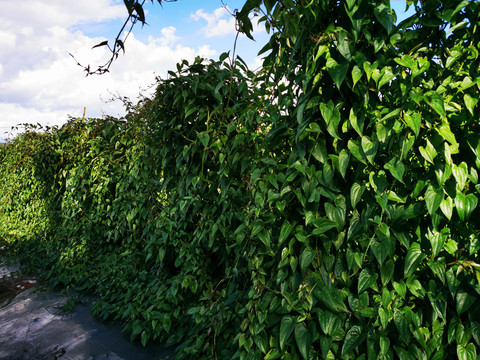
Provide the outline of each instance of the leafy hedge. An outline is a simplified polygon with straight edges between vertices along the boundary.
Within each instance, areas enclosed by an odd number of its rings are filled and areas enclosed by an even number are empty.
[[[476,359],[480,342],[479,185],[480,142],[478,118],[479,66],[479,4],[474,1],[406,1],[417,10],[413,16],[397,25],[388,1],[348,0],[344,2],[321,0],[292,2],[249,0],[237,15],[242,31],[249,35],[252,28],[248,15],[256,11],[272,33],[261,71],[252,74],[240,59],[231,65],[224,54],[218,62],[183,62],[167,80],[159,81],[156,96],[131,108],[126,120],[72,120],[63,128],[43,133],[28,132],[0,149],[1,169],[0,235],[7,239],[28,262],[48,268],[56,281],[94,291],[102,299],[93,307],[98,316],[122,318],[126,330],[145,344],[152,339],[176,345],[178,358],[303,359]]]

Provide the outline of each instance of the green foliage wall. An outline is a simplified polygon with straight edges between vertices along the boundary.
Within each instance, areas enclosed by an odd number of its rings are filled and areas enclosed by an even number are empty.
[[[388,1],[248,1],[237,16],[242,29],[248,36],[252,28],[248,15],[256,11],[272,34],[261,71],[254,74],[239,60],[231,65],[223,55],[220,62],[183,62],[167,80],[160,81],[155,96],[132,108],[125,121],[113,119],[71,122],[60,130],[42,135],[26,135],[1,149],[3,185],[2,219],[14,219],[1,229],[3,235],[23,231],[16,248],[50,252],[52,279],[96,292],[102,298],[93,308],[98,316],[122,318],[129,333],[143,342],[157,340],[177,345],[179,358],[264,359],[476,359],[480,342],[480,291],[478,181],[480,150],[478,114],[479,70],[479,4],[475,1],[407,1],[417,12],[398,26]],[[32,200],[40,210],[35,217],[15,206],[12,194]],[[34,180],[37,192],[21,186]],[[24,224],[42,223],[35,233]]]

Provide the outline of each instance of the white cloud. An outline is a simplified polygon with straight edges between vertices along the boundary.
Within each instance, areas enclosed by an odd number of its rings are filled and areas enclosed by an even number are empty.
[[[90,64],[95,67],[106,62],[110,55],[106,49],[100,48],[92,50],[92,46],[105,39],[86,36],[77,25],[83,23],[93,23],[125,16],[123,1],[116,1],[117,5],[108,0],[84,0],[80,2],[59,0],[27,0],[20,2],[3,2],[0,17],[0,118],[0,139],[5,138],[3,133],[19,123],[39,123],[43,125],[59,125],[68,121],[68,116],[81,117],[86,106],[86,117],[99,117],[105,114],[119,116],[124,114],[123,104],[119,101],[104,103],[115,94],[129,97],[134,101],[141,90],[149,87],[155,81],[155,75],[165,76],[168,69],[175,69],[175,64],[183,59],[192,60],[197,56],[212,57],[218,53],[209,46],[199,43],[196,48],[180,45],[175,27],[164,27],[156,38],[152,36],[144,43],[131,34],[127,42],[125,55],[121,55],[112,65],[111,72],[101,76],[87,76],[69,55],[70,51],[81,64]]]
[[[207,25],[204,27],[202,29],[206,37],[212,37],[225,36],[236,32],[235,25],[235,19],[226,9],[222,7],[215,10],[211,13],[207,13],[202,9],[197,10],[191,17],[193,20],[198,21],[202,19],[206,21]]]

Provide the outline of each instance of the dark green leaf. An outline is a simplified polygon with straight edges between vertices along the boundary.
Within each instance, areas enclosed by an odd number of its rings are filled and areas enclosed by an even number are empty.
[[[355,208],[358,203],[360,200],[365,190],[365,187],[357,183],[354,183],[351,188],[350,192],[351,202],[352,207]]]
[[[443,195],[441,191],[441,190],[437,192],[437,190],[431,185],[429,185],[426,191],[425,196],[425,200],[428,212],[431,215],[439,208],[441,203],[443,199]]]
[[[445,118],[446,116],[443,97],[439,93],[432,91],[431,91],[424,94],[424,99],[428,105],[432,107],[442,118]]]
[[[294,330],[297,324],[297,317],[295,316],[286,315],[282,318],[280,326],[279,343],[281,349],[283,350],[287,341]]]
[[[377,3],[374,9],[374,14],[377,19],[380,23],[387,31],[389,35],[392,31],[394,22],[391,9],[389,7],[382,3]]]
[[[404,278],[407,278],[415,272],[418,268],[421,262],[425,259],[426,255],[422,252],[420,244],[414,241],[411,245],[408,251],[405,259],[404,274]]]
[[[315,256],[315,252],[312,248],[308,247],[306,247],[302,252],[300,256],[300,268],[302,272],[302,274],[304,274],[306,269],[311,263]]]
[[[465,94],[464,97],[464,101],[465,105],[473,117],[474,115],[474,109],[477,104],[479,99],[471,97],[469,94]]]
[[[342,348],[341,354],[344,356],[350,353],[363,342],[366,336],[366,334],[360,326],[356,325],[353,325],[348,331],[345,337],[345,339]]]
[[[394,244],[391,238],[389,229],[386,224],[382,223],[381,226],[387,228],[382,231],[376,229],[375,234],[376,232],[376,237],[372,240],[371,247],[373,253],[375,257],[381,266],[389,254],[393,252],[393,248]]]
[[[313,222],[315,229],[313,230],[313,234],[317,234],[315,235],[321,234],[337,226],[337,223],[328,219],[322,218],[316,218]]]
[[[287,220],[285,220],[283,224],[281,229],[280,234],[278,241],[279,244],[282,244],[288,237],[291,233],[293,229],[294,225],[293,225]]]
[[[381,265],[381,277],[382,285],[384,286],[388,284],[391,280],[393,276],[394,270],[394,264],[393,260],[389,260]]]
[[[309,331],[309,330],[305,324],[305,322],[301,322],[301,323],[296,324],[294,336],[295,334],[296,343],[300,352],[300,353],[304,359],[308,359],[309,357],[310,347],[313,341],[312,336]]]
[[[471,321],[471,325],[472,333],[474,339],[478,346],[479,344],[480,346],[480,323],[476,321]]]
[[[432,164],[434,164],[434,160],[438,153],[434,147],[428,139],[426,139],[427,145],[427,147],[420,146],[419,149],[419,150],[421,154],[424,159]]]
[[[476,297],[468,293],[463,289],[459,288],[456,294],[456,305],[457,313],[460,315],[468,310],[475,302],[477,300]]]
[[[375,283],[375,279],[367,268],[365,268],[360,272],[358,282],[358,294],[360,294],[371,286]]]
[[[418,113],[413,113],[412,115],[408,114],[405,114],[404,117],[405,121],[407,124],[413,131],[416,137],[418,137],[420,131],[422,118],[420,114]]]
[[[268,338],[267,334],[265,330],[263,330],[253,338],[255,343],[262,352],[262,353],[266,354],[268,350]]]
[[[463,222],[467,221],[471,214],[477,206],[478,202],[478,198],[473,194],[469,194],[466,196],[457,190],[455,200],[455,206],[460,219]]]
[[[344,80],[347,74],[349,65],[348,66],[348,62],[340,64],[332,58],[330,57],[327,61],[326,65],[327,71],[333,80],[338,89],[340,89],[340,87]]]
[[[327,130],[334,138],[339,138],[338,131],[338,127],[341,119],[339,110],[337,109],[332,101],[329,101],[327,104],[323,103],[320,104],[320,108],[322,116],[327,126]]]
[[[471,343],[468,343],[466,346],[462,344],[457,345],[457,355],[459,360],[475,360],[477,359],[477,355],[475,346]]]
[[[210,140],[210,136],[209,134],[205,132],[200,132],[202,133],[198,133],[197,137],[198,137],[200,141],[204,146],[205,147],[207,147]]]

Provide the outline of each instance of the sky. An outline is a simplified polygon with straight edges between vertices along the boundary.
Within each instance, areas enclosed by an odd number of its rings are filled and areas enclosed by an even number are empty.
[[[246,0],[180,0],[176,2],[146,2],[146,21],[148,25],[135,27],[125,44],[126,52],[115,61],[107,74],[86,76],[84,71],[70,55],[83,65],[95,68],[107,61],[110,56],[105,48],[91,48],[104,40],[113,41],[121,28],[127,15],[123,0],[24,0],[20,1],[0,0],[1,9],[0,16],[0,141],[11,138],[20,131],[11,129],[23,123],[38,124],[45,126],[60,126],[68,121],[69,117],[82,117],[85,108],[85,117],[100,117],[107,115],[118,117],[124,115],[124,103],[114,98],[127,97],[135,103],[140,94],[148,95],[152,93],[156,77],[165,78],[168,70],[175,70],[175,65],[184,59],[191,61],[197,56],[218,60],[222,52],[233,51],[236,33],[234,17],[230,14],[236,9],[240,9]],[[235,51],[253,70],[261,65],[261,59],[257,55],[268,39],[266,32],[259,27],[254,32],[255,42],[240,35]],[[397,14],[403,13],[405,2],[401,0],[391,2]]]

